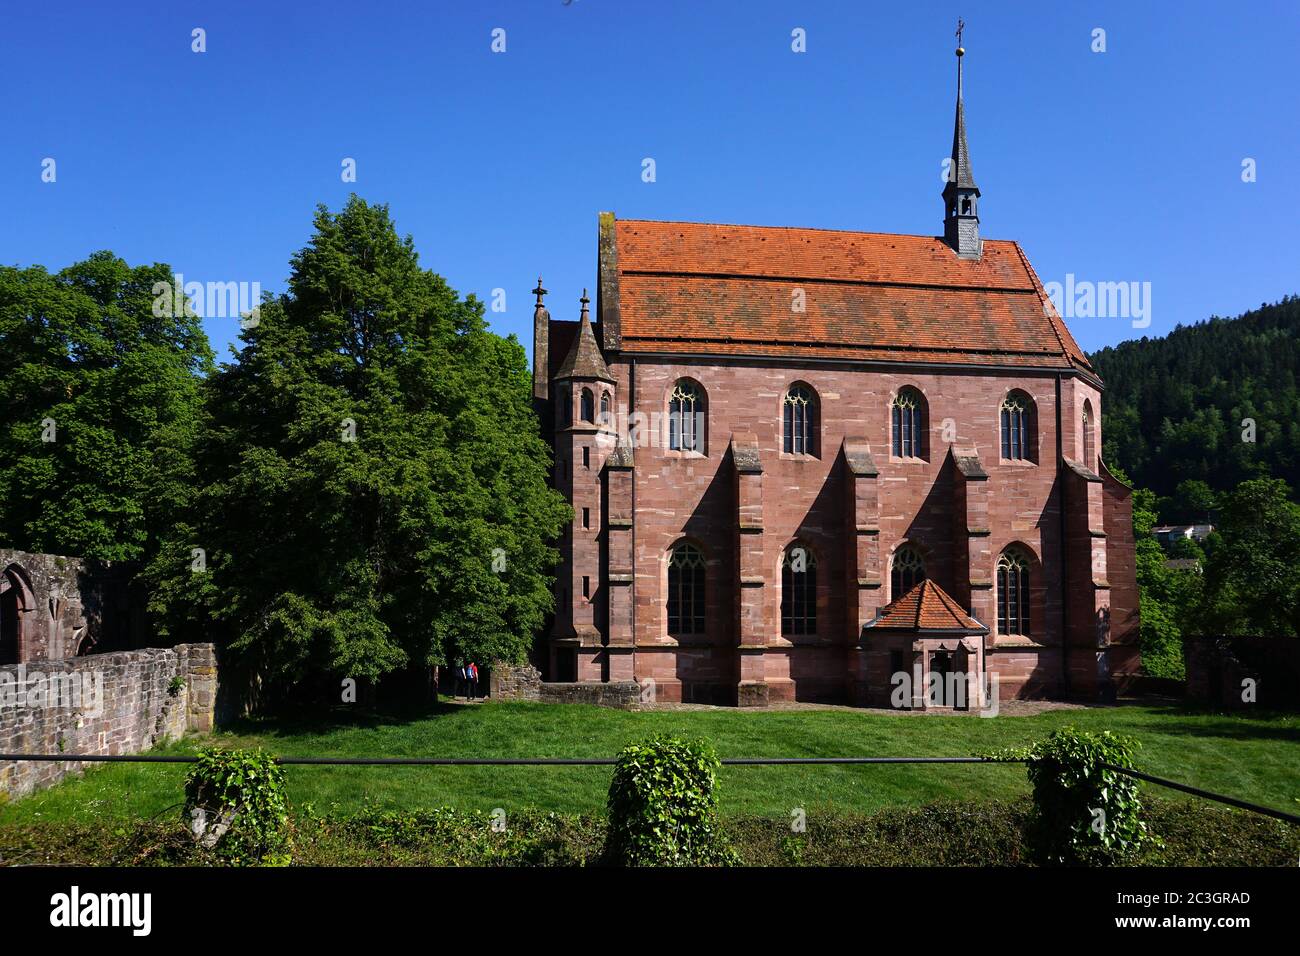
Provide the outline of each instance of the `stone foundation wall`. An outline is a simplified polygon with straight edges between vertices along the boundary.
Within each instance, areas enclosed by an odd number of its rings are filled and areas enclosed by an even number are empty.
[[[0,667],[0,753],[118,755],[137,753],[190,732],[207,732],[213,727],[218,685],[217,655],[212,644],[189,644]],[[78,762],[0,761],[0,799],[22,796],[84,769],[88,765]]]
[[[497,663],[491,668],[490,695],[493,700],[528,700],[555,703],[584,703],[630,710],[640,702],[642,690],[636,682],[628,681],[602,682],[585,681],[561,683],[542,682],[539,670],[531,664],[517,666]]]
[[[555,703],[582,703],[622,709],[632,709],[640,702],[641,686],[634,681],[613,681],[608,683],[602,682],[542,683],[540,701]]]

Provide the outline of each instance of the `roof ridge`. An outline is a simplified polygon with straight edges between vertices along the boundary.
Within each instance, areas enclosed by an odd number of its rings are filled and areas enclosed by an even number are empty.
[[[619,224],[639,223],[666,225],[712,226],[749,229],[790,230],[833,233],[839,235],[855,235],[935,240],[946,247],[943,236],[930,234],[879,232],[847,229],[790,225],[762,225],[749,223],[701,221],[697,220],[620,218],[615,221]],[[1015,244],[1016,240],[1006,239],[983,239],[984,243],[1004,244],[1008,245]]]
[[[936,587],[935,592],[938,599],[948,613],[959,623],[965,623],[960,619],[965,613],[954,606],[955,602],[953,598],[940,588]]]
[[[922,617],[927,592],[927,588],[931,583],[930,578],[924,578],[917,587],[918,593],[916,605],[916,616],[914,625],[918,630],[921,627]]]

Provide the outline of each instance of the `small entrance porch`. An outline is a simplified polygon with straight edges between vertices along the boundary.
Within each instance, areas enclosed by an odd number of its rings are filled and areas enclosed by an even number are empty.
[[[871,691],[874,702],[898,709],[927,710],[978,710],[987,706],[984,645],[988,630],[931,580],[925,580],[884,608],[863,629],[860,648],[869,656],[888,660],[885,684]],[[880,676],[880,667],[868,670]]]

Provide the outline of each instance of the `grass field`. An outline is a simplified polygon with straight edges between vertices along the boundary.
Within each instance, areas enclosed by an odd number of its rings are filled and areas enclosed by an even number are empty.
[[[1147,772],[1292,812],[1300,812],[1300,717],[1293,715],[1228,715],[1191,712],[1171,706],[1134,706],[1050,711],[1033,716],[959,717],[890,715],[841,709],[754,712],[731,709],[628,712],[586,706],[518,703],[444,704],[403,716],[361,715],[339,712],[286,721],[246,722],[208,738],[188,738],[156,752],[189,753],[201,746],[260,747],[280,756],[611,757],[626,743],[660,731],[709,738],[722,756],[963,756],[1031,742],[1064,725],[1129,734],[1141,741],[1137,766]],[[447,807],[478,810],[535,808],[573,812],[602,811],[610,776],[608,767],[294,767],[285,769],[292,803],[312,802],[317,809]],[[886,805],[920,805],[943,799],[1002,800],[1029,792],[1022,766],[878,765],[732,767],[722,771],[721,798],[723,813],[787,816],[793,807],[870,811]],[[102,767],[38,794],[0,806],[0,824],[95,818],[128,818],[155,815],[181,802],[185,765],[122,764]]]

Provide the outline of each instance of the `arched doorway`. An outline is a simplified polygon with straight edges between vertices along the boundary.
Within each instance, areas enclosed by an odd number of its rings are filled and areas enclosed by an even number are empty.
[[[941,707],[955,707],[955,695],[952,683],[954,667],[951,653],[941,647],[932,654],[930,662],[931,697],[930,702],[932,706]]]
[[[23,654],[25,617],[33,606],[32,594],[18,565],[10,565],[0,575],[0,665],[19,663]]]

